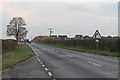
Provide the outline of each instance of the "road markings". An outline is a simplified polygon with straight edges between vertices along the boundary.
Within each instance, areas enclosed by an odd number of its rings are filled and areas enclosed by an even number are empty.
[[[42,66],[43,67],[45,67],[44,63]]]
[[[101,67],[102,65],[95,63],[89,61],[88,63]]]
[[[118,59],[114,60],[116,59],[112,59],[106,58],[105,57],[103,58],[109,61],[119,62],[118,61]]]
[[[55,49],[50,49],[53,50]]]
[[[36,58],[37,58],[40,63],[41,61],[38,57],[37,55]]]
[[[40,50],[38,49],[32,49],[35,50]]]
[[[91,55],[86,53],[85,53],[84,55]]]
[[[32,49],[37,56],[39,56],[36,52]]]
[[[47,69],[44,64],[43,65],[43,61],[42,63],[38,56],[36,56],[36,57],[40,63],[43,68],[44,66],[45,71],[47,71],[48,75],[51,77],[53,77],[52,73],[48,71],[48,67]]]
[[[43,50],[48,50],[44,48],[43,48]]]
[[[37,49],[33,49],[31,48],[36,55],[35,57],[37,58],[40,63],[42,67],[44,67],[45,70],[48,74],[50,78],[51,76],[52,80],[56,80],[53,76],[53,74],[47,69],[49,68],[46,68],[42,61],[39,59],[39,55],[33,50],[39,50]],[[43,48],[43,50],[48,50],[44,48]]]
[[[44,62],[41,62],[41,66],[43,63]]]
[[[68,55],[67,56],[72,58],[74,56]]]
[[[48,68],[43,68],[47,71],[48,71]]]
[[[48,72],[48,74],[50,77],[53,76],[51,72]]]

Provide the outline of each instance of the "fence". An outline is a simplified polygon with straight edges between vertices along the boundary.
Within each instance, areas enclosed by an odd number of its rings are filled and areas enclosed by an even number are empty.
[[[4,53],[15,50],[17,46],[17,44],[16,40],[8,39],[6,40],[2,40],[2,53]]]

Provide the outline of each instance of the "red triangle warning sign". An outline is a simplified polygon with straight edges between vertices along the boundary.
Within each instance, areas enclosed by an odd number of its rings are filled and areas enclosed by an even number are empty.
[[[96,30],[93,36],[93,38],[101,39],[102,38],[98,30]]]

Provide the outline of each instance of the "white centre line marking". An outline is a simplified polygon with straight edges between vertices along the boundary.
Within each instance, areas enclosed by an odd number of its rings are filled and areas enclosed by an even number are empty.
[[[74,56],[68,55],[67,56],[72,58]]]
[[[69,56],[72,57],[74,56]]]
[[[102,65],[95,63],[91,62],[87,62],[89,63],[97,66],[102,66]]]
[[[87,55],[91,55],[89,54],[84,54]]]
[[[44,48],[43,48],[43,50],[48,50]]]
[[[50,49],[53,50],[55,49]]]
[[[66,55],[69,57],[71,55]]]

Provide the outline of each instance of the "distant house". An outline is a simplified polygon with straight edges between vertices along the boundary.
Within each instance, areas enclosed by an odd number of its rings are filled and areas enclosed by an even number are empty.
[[[51,35],[52,38],[57,38],[57,35]]]
[[[68,40],[68,39],[67,35],[58,35],[59,40]]]
[[[120,38],[119,36],[113,36],[113,38],[117,38],[116,39]]]
[[[120,38],[119,36],[112,36],[114,37],[110,36],[105,36],[107,37],[103,36],[101,37],[104,39],[116,39]]]
[[[38,41],[42,40],[46,40],[50,38],[47,36],[37,36],[33,39]]]
[[[51,39],[54,40],[59,40],[57,36],[58,35],[51,35]]]
[[[105,36],[101,36],[101,38],[105,39],[106,37]]]
[[[69,38],[72,40],[74,40],[74,38]]]
[[[105,37],[108,38],[109,38],[109,39],[113,37],[109,36]]]
[[[83,38],[83,35],[75,35],[74,39],[78,40]]]
[[[87,35],[83,36],[84,39],[87,39],[92,38]]]

